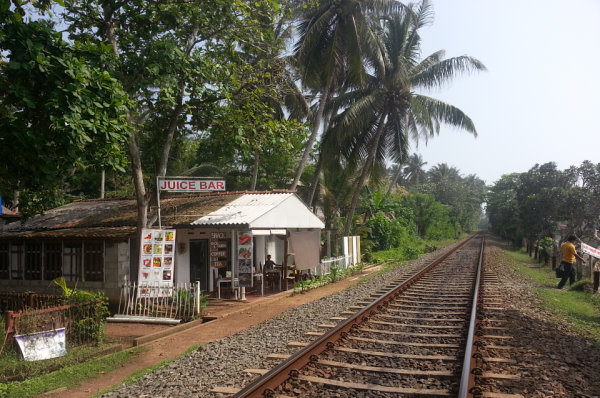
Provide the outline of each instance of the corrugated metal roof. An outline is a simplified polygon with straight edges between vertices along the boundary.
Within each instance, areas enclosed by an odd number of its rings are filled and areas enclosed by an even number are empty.
[[[161,218],[163,226],[237,226],[250,227],[252,222],[268,214],[279,206],[280,215],[271,213],[268,228],[285,228],[293,218],[293,213],[312,213],[303,205],[297,207],[301,202],[292,192],[228,192],[215,194],[183,195],[168,196],[161,200]],[[0,239],[20,238],[53,238],[102,237],[120,239],[134,235],[135,231],[137,213],[136,200],[130,198],[120,199],[84,200],[76,201],[61,207],[49,210],[22,223],[14,223],[0,227]],[[286,207],[282,203],[291,198]],[[155,214],[155,207],[149,216]],[[287,207],[294,208],[291,212]],[[258,228],[266,228],[262,225]]]
[[[240,197],[234,200],[222,207],[192,222],[191,225],[250,225],[253,221],[272,210],[294,194],[291,193],[277,193],[273,194],[248,194]]]

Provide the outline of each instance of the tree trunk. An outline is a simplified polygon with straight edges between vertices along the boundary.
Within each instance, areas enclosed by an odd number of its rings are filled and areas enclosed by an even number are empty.
[[[312,151],[312,148],[316,140],[319,130],[323,116],[325,106],[328,100],[332,83],[333,78],[331,77],[324,91],[320,101],[318,111],[314,121],[312,131],[308,141],[306,145],[301,159],[299,163],[297,171],[293,181],[290,187],[291,190],[295,190],[298,184],[309,157]]]
[[[307,205],[315,207],[313,204],[316,192],[319,185],[320,175],[323,165],[323,157],[322,148],[321,148],[315,170],[312,182],[311,181],[310,192],[307,198]],[[331,127],[330,125],[331,119],[331,115],[329,114],[324,124],[327,130]]]
[[[138,232],[147,227],[147,220],[148,214],[147,212],[150,198],[146,191],[143,179],[143,173],[139,148],[137,141],[135,132],[132,132],[128,143],[129,154],[131,160],[132,176],[136,194],[137,208],[138,217],[137,222]]]
[[[100,192],[100,196],[99,194],[100,199],[104,199],[105,195],[105,175],[106,177],[105,169],[102,169],[101,172]]]
[[[343,236],[349,236],[350,231],[355,210],[358,204],[361,189],[364,184],[372,166],[381,136],[382,136],[385,117],[385,113],[383,113],[378,122],[377,131],[371,145],[367,159],[363,167],[360,178],[356,185],[346,219]]]
[[[17,190],[14,190],[13,195],[12,208],[11,210],[15,212],[18,212],[19,210],[19,200],[20,192],[17,188]]]
[[[318,159],[318,161],[316,165],[312,183],[311,184],[310,190],[309,194],[307,198],[307,205],[312,206],[318,185],[319,185],[320,174],[322,167],[323,160],[322,155],[321,153]]]
[[[392,191],[394,186],[395,186],[399,177],[402,172],[402,168],[400,163],[398,166],[398,170],[395,174],[388,188],[386,195],[392,194],[391,193]]]
[[[260,157],[258,150],[254,150],[254,158],[255,156],[254,162],[252,176],[251,187],[251,191],[255,191],[257,182],[259,163],[259,155]]]

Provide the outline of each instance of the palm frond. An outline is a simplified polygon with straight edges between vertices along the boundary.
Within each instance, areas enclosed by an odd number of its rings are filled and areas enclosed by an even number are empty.
[[[429,116],[440,122],[466,131],[472,134],[476,137],[477,133],[476,129],[472,120],[460,109],[442,101],[429,97],[421,95],[415,95],[412,102],[420,102],[420,106],[427,111]]]
[[[459,74],[464,73],[469,73],[475,71],[485,71],[486,67],[478,60],[469,56],[460,56],[443,60],[423,68],[419,68],[419,73],[415,75],[412,80],[414,87],[421,87],[429,89],[441,87]]]

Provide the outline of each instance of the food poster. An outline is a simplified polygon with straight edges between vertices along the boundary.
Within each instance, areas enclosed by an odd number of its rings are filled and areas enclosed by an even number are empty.
[[[238,246],[237,250],[239,287],[252,287],[253,277],[253,243],[252,234],[249,230],[244,232],[238,232]]]
[[[143,229],[142,231],[138,283],[140,287],[139,294],[142,297],[160,297],[170,295],[173,285],[175,246],[175,230]]]

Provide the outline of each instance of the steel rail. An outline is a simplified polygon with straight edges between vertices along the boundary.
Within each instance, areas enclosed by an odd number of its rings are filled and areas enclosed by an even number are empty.
[[[343,336],[351,329],[368,320],[370,316],[388,305],[391,300],[401,292],[405,290],[421,278],[430,270],[438,265],[474,238],[475,234],[464,240],[452,250],[441,256],[423,269],[410,277],[405,281],[392,289],[356,313],[340,323],[275,367],[234,395],[237,398],[253,398],[274,396],[274,389],[290,378],[296,377],[301,369]]]
[[[483,258],[485,243],[485,236],[482,240],[481,245],[477,269],[477,273],[474,284],[475,284],[468,332],[460,384],[458,398],[474,397],[471,391],[475,384],[475,376],[473,372],[476,362],[473,352],[477,350],[475,346],[477,341],[475,333],[477,318],[477,313],[478,309],[477,304],[479,300],[479,291],[481,283]]]

